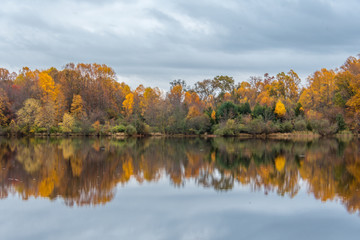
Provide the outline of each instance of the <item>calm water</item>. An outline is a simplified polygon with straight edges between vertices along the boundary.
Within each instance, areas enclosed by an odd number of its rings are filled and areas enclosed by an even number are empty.
[[[238,239],[360,239],[360,141],[343,141],[329,139],[310,141],[273,141],[232,139],[156,138],[116,140],[99,139],[1,139],[0,140],[0,239]]]

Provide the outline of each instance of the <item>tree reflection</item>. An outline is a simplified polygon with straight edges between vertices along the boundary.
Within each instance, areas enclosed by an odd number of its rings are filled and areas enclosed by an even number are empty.
[[[23,200],[32,197],[43,197],[51,199],[62,198],[68,206],[105,204],[114,198],[116,184],[124,185],[132,179],[138,182],[155,182],[162,178],[166,178],[176,187],[184,186],[188,180],[193,179],[200,186],[212,188],[218,191],[231,190],[236,184],[247,185],[254,191],[275,192],[282,196],[295,197],[300,188],[300,180],[307,182],[308,191],[321,201],[338,199],[345,205],[349,212],[358,212],[360,208],[360,150],[358,141],[345,142],[334,139],[327,139],[308,141],[267,141],[254,139],[248,140],[229,138],[200,139],[196,138],[146,138],[142,139],[130,138],[121,140],[99,139],[0,139],[0,198],[6,198],[9,194],[18,194]]]

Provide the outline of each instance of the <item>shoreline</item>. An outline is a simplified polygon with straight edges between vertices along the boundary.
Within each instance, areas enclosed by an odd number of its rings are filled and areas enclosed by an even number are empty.
[[[316,139],[325,137],[336,138],[347,138],[345,139],[354,138],[360,138],[360,134],[352,133],[351,132],[339,133],[325,136],[319,135],[321,134],[305,131],[307,132],[278,133],[262,134],[254,134],[240,133],[240,134],[224,136],[212,134],[202,134],[198,135],[194,134],[175,134],[153,133],[144,135],[140,134],[129,135],[125,133],[100,134],[88,133],[49,133],[51,134],[43,133],[35,133],[27,135],[7,134],[0,134],[0,136],[7,137],[61,137],[68,138],[77,137],[104,137],[120,139],[128,138],[133,137],[156,137],[163,138],[161,137],[170,138],[192,138],[196,137],[207,138],[227,138],[254,139],[275,139],[279,140],[302,139]]]

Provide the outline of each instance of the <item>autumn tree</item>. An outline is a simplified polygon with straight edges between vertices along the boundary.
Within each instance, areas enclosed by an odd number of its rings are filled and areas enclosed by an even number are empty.
[[[8,116],[7,116],[9,112],[10,105],[8,97],[5,91],[1,88],[0,89],[0,125],[5,125],[8,121]]]
[[[161,123],[161,114],[162,116],[161,107],[161,102],[162,102],[160,89],[156,88],[151,88],[149,87],[145,89],[143,96],[142,110],[142,114],[147,123],[153,126],[159,125],[159,120]]]
[[[222,76],[217,76],[213,79],[212,84],[213,89],[219,93],[219,94],[223,94],[226,92],[232,92],[232,91],[234,88],[234,80],[232,77],[226,76],[220,75]]]
[[[38,80],[40,88],[42,92],[42,98],[43,102],[46,102],[51,101],[55,102],[56,98],[58,94],[58,89],[56,89],[55,83],[51,76],[46,72],[44,71],[38,74],[38,76],[39,80]]]
[[[130,117],[132,115],[134,106],[134,94],[132,93],[128,93],[130,94],[127,94],[123,103],[123,107],[125,116]]]
[[[282,100],[278,100],[278,102],[276,104],[274,112],[279,118],[283,118],[285,116],[286,110],[285,105],[280,101]]]
[[[84,104],[81,96],[79,95],[74,95],[72,100],[70,112],[73,117],[78,120],[79,120],[86,116],[86,113],[84,109]]]
[[[28,132],[35,124],[35,120],[38,115],[39,111],[41,107],[39,100],[38,100],[30,98],[26,100],[23,107],[17,112],[18,119],[18,123],[25,126]]]
[[[68,113],[66,113],[63,115],[63,119],[61,123],[59,123],[59,127],[60,126],[62,131],[65,132],[72,132],[75,126],[75,120],[74,116]]]
[[[35,118],[35,124],[39,126],[40,127],[46,128],[48,134],[50,134],[50,131],[51,127],[56,126],[56,114],[55,107],[53,102],[50,101],[46,103],[37,111],[37,114]]]

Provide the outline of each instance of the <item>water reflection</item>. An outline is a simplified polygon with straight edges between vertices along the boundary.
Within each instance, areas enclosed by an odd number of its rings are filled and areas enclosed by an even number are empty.
[[[149,138],[141,139],[131,138],[123,140],[95,139],[10,139],[1,138],[0,143],[0,197],[5,198],[10,194],[17,194],[25,200],[32,196],[54,199],[60,196],[68,206],[104,204],[113,199],[115,186],[120,183],[124,185],[132,178],[141,183],[145,181],[155,182],[162,178],[166,178],[176,187],[185,186],[187,180],[192,179],[200,186],[213,188],[218,191],[232,190],[237,183],[250,186],[253,191],[274,192],[294,198],[299,191],[301,179],[307,183],[308,191],[321,201],[337,199],[343,203],[349,212],[358,212],[360,208],[360,158],[358,141],[345,142],[334,139],[328,139],[309,141],[280,141],[246,140],[222,138],[209,139],[183,138]]]

